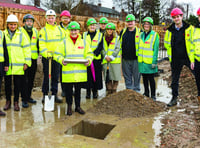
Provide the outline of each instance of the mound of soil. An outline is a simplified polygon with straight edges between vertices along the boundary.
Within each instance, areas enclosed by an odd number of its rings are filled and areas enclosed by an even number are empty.
[[[152,98],[145,97],[142,95],[132,90],[125,90],[109,95],[98,102],[90,111],[91,112],[98,114],[102,113],[115,115],[119,116],[123,118],[128,117],[138,117],[150,115],[160,112],[165,110],[165,104],[160,102],[156,102],[151,99]]]

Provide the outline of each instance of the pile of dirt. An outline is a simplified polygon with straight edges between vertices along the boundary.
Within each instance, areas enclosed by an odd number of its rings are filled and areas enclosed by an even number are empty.
[[[89,111],[97,114],[101,114],[102,113],[115,115],[119,116],[123,118],[128,117],[139,117],[151,115],[165,110],[165,104],[160,102],[153,101],[151,98],[145,97],[142,95],[132,90],[125,90],[109,95],[101,100],[91,109]]]

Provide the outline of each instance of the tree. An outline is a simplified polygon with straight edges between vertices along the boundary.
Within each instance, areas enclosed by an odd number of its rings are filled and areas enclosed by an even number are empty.
[[[199,22],[197,17],[194,15],[190,15],[188,20],[186,21],[192,25],[194,25],[194,26]]]

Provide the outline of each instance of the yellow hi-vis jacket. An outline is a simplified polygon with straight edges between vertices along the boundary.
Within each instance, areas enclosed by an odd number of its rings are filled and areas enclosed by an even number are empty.
[[[61,27],[56,25],[56,23],[54,26],[47,24],[46,25],[46,26],[40,30],[39,35],[39,50],[41,55],[45,58],[49,57],[47,56],[51,56],[53,55],[48,55],[48,51],[50,51],[54,53],[54,51],[58,46],[60,43],[65,37],[65,33],[61,28]]]
[[[31,50],[30,45],[27,38],[26,37],[19,29],[16,30],[14,35],[11,40],[11,38],[9,34],[7,29],[4,31],[5,35],[5,36],[7,47],[9,59],[9,69],[6,73],[6,75],[24,75],[24,69],[23,71],[24,64],[27,64],[30,68],[31,64]]]
[[[3,31],[0,30],[0,62],[4,62],[5,58],[4,60],[4,52],[3,45],[4,35]]]
[[[200,28],[194,28],[193,40],[192,40],[194,47],[194,58],[198,61],[200,61]]]
[[[100,42],[102,37],[102,33],[101,33],[98,31],[96,31],[96,34],[94,38],[93,39],[92,41],[89,34],[87,33],[89,32],[84,32],[83,35],[84,42],[88,41],[87,42],[89,43],[90,47],[92,50],[93,52],[98,46],[99,42]],[[94,56],[94,59],[99,60],[101,59],[101,54],[97,56]]]
[[[194,47],[192,43],[192,39],[194,28],[191,24],[185,31],[185,40],[187,53],[189,58],[190,62],[194,62],[194,49],[193,49]],[[172,35],[172,31],[171,33],[168,29],[165,34],[164,41],[164,45],[167,50],[167,52],[170,62],[172,61],[172,50],[171,43]]]
[[[29,35],[26,30],[22,27],[20,29],[26,36],[26,37],[28,40],[30,44],[31,50],[31,55],[32,59],[36,60],[38,57],[38,55],[37,42],[39,35],[38,37],[38,32],[36,28],[32,28],[32,32],[33,32],[31,39],[30,39]]]
[[[65,59],[85,59],[89,60],[89,65],[90,65],[93,59],[93,53],[87,41],[85,45],[83,40],[79,34],[79,37],[77,39],[75,45],[73,42],[71,38],[69,37],[68,37],[62,41],[58,47],[56,49],[54,55],[54,60],[61,64],[62,66],[62,81],[63,83],[67,83],[86,82],[87,80],[87,66],[85,66],[84,64],[80,64],[68,63],[65,67],[62,63],[62,61]]]
[[[139,42],[140,32],[140,28],[135,27],[136,31],[135,38],[135,46],[136,52],[136,56],[138,56],[138,48]],[[124,39],[122,39],[125,32],[126,32],[127,28],[124,28],[120,38],[120,41],[121,45],[120,43],[122,49],[122,40]]]
[[[120,44],[119,37],[117,36],[113,38],[108,47],[107,43],[105,39],[105,35],[103,38],[103,50],[104,48],[103,53],[103,55],[112,56],[116,58],[112,61],[108,63],[116,63],[114,64],[118,63],[121,63],[121,55]],[[106,64],[107,62],[104,57],[102,64]],[[117,55],[115,56],[113,56],[116,51],[117,53]]]
[[[153,62],[154,49],[154,45],[156,38],[156,36],[159,34],[155,33],[157,32],[151,31],[150,36],[147,40],[143,41],[142,37],[139,41],[138,59],[138,62],[141,63],[143,62],[147,64],[152,64]]]

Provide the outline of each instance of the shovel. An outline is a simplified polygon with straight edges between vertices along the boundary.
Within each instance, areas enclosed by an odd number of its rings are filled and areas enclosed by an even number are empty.
[[[52,95],[51,88],[51,70],[52,60],[52,56],[50,56],[48,57],[49,61],[49,90],[48,95],[45,95],[45,99],[44,110],[47,111],[54,111],[55,97],[56,96]]]

